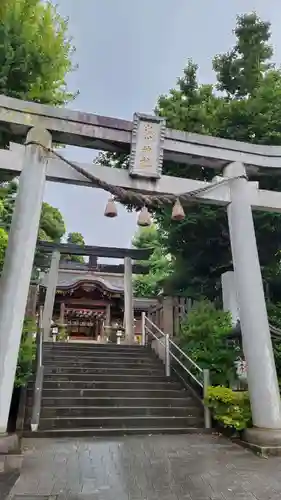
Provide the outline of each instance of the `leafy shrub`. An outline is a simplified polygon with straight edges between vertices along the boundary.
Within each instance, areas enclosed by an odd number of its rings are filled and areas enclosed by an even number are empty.
[[[228,388],[221,386],[209,387],[205,403],[213,412],[213,417],[225,427],[229,427],[235,429],[236,431],[240,431],[252,425],[250,404],[248,392],[235,392]]]
[[[197,303],[180,325],[179,344],[185,353],[203,369],[208,367],[210,370],[212,385],[231,385],[236,378],[236,370],[235,363],[240,353],[239,347],[229,344],[227,337],[232,327],[230,314],[218,309],[209,301],[204,300]]]
[[[271,324],[277,328],[281,329],[281,303],[279,302],[275,304],[274,304],[270,302],[268,303],[267,304],[267,309],[269,321]]]
[[[32,363],[35,358],[36,350],[36,346],[35,339],[32,333],[36,332],[36,325],[35,321],[31,318],[25,318],[23,328],[18,358],[17,365],[15,380],[15,387],[22,387],[26,385],[28,380],[32,373]]]
[[[58,335],[57,340],[60,341],[66,341],[68,336],[67,330],[65,326],[59,326],[58,329]]]
[[[267,308],[269,320],[270,323],[277,328],[281,329],[281,304],[280,302],[275,304],[271,303],[267,303]],[[281,344],[280,340],[276,339],[273,339],[272,343],[273,345],[273,349],[277,374],[279,381],[281,378]]]

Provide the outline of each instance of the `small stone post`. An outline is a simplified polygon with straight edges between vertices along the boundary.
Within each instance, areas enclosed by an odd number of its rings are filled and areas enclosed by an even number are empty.
[[[6,253],[1,280],[0,311],[0,433],[6,433],[9,412],[14,383],[17,361],[26,306],[30,282],[41,212],[45,184],[47,160],[46,152],[38,144],[30,144],[25,147],[22,172],[20,176],[18,193],[16,199],[9,236],[8,247]],[[27,136],[27,144],[36,142],[47,147],[51,147],[51,136],[48,131],[36,127],[31,129]]]
[[[54,304],[57,284],[60,259],[60,253],[58,250],[54,250],[52,254],[50,269],[49,268],[47,287],[44,306],[43,315],[43,337],[44,341],[51,341],[50,335],[50,331],[53,313]]]
[[[111,305],[109,302],[106,306],[106,311],[104,328],[102,330],[101,341],[104,342],[104,336],[109,337],[109,331],[111,324]]]

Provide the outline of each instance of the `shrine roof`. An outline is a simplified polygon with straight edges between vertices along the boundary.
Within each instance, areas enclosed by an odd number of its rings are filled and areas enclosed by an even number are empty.
[[[67,289],[76,286],[81,282],[93,282],[101,285],[101,286],[109,291],[117,293],[124,293],[124,279],[123,275],[112,274],[108,273],[101,273],[93,271],[89,271],[60,269],[58,274],[58,278],[57,289]],[[41,279],[41,286],[47,287],[48,275],[44,274]]]
[[[57,289],[64,290],[79,286],[79,283],[86,283],[84,282],[94,283],[104,288],[110,292],[115,293],[124,294],[124,277],[121,273],[120,275],[107,273],[101,273],[94,271],[84,271],[80,268],[79,270],[69,269],[60,269],[58,279]],[[135,309],[146,310],[150,307],[155,305],[158,303],[157,299],[145,298],[134,298],[134,305]],[[48,276],[47,274],[42,274],[40,282],[40,286],[47,287]]]

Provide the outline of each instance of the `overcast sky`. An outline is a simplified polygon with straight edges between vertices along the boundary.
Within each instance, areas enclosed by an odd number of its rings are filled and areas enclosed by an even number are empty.
[[[261,17],[272,22],[272,42],[275,48],[275,62],[281,64],[281,0],[273,0],[136,0],[56,0],[60,13],[69,18],[69,30],[76,48],[75,60],[78,64],[78,70],[68,78],[69,90],[80,90],[80,95],[70,107],[83,111],[128,119],[132,119],[134,112],[152,112],[159,94],[168,92],[175,84],[189,58],[193,59],[200,67],[199,75],[201,83],[212,82],[214,78],[212,71],[212,59],[215,54],[227,51],[233,43],[232,29],[235,25],[235,18],[237,14],[256,10]],[[87,244],[129,247],[136,228],[136,216],[121,209],[119,217],[113,220],[106,219],[103,215],[107,194],[94,189],[48,183],[44,199],[60,209],[65,219],[68,231],[80,231],[84,236]],[[72,148],[65,152],[72,159],[84,161],[93,161],[94,151]]]

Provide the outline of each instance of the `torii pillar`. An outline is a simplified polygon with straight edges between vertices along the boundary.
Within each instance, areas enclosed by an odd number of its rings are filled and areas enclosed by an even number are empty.
[[[132,264],[132,259],[129,257],[125,257],[124,260],[124,308],[125,336],[125,340],[127,344],[134,344],[134,317],[133,294],[133,287]]]
[[[6,432],[20,344],[24,317],[30,282],[41,212],[46,176],[47,159],[44,150],[37,143],[41,144],[47,148],[51,146],[52,138],[48,131],[38,128],[32,128],[27,135],[27,145],[25,149],[23,169],[20,176],[18,193],[16,199],[9,236],[8,247],[6,253],[1,279],[0,310],[0,434]]]
[[[50,334],[51,324],[52,320],[55,297],[58,278],[59,267],[60,259],[60,253],[57,249],[52,254],[51,263],[48,275],[47,287],[44,305],[43,316],[43,331],[44,341],[51,341]]]
[[[272,346],[260,266],[249,194],[249,188],[244,165],[237,162],[227,166],[224,171],[224,177],[241,177],[230,181],[229,185],[231,201],[227,208],[232,255],[241,325],[243,348],[247,365],[248,383],[254,428],[246,430],[245,436],[248,441],[263,446],[281,445],[281,411],[280,394]]]

